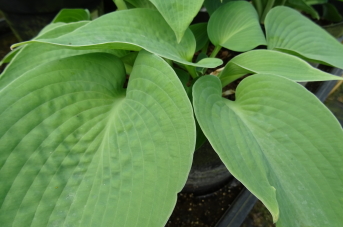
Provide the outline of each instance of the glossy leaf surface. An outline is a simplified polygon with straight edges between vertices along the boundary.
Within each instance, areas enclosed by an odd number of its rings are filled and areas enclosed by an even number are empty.
[[[113,55],[98,53],[80,55],[49,62],[20,75],[5,88],[0,91],[0,115],[1,119],[0,140],[1,153],[0,158],[0,223],[4,226],[141,226],[164,226],[175,205],[177,192],[181,190],[186,180],[191,164],[195,141],[195,125],[191,106],[187,96],[179,80],[168,64],[160,58],[144,51],[138,57],[131,75],[127,90],[123,89],[125,74],[123,64]]]
[[[343,68],[343,45],[321,28],[305,17],[298,12],[288,7],[279,6],[272,9],[267,16],[265,21],[268,49],[275,49],[296,54],[308,59],[325,63],[339,68]]]
[[[211,41],[215,46],[221,46],[231,50],[238,51],[242,52],[250,50],[260,45],[266,45],[266,41],[263,33],[259,24],[258,16],[253,6],[249,3],[245,1],[234,1],[226,4],[222,6],[217,10],[213,14],[210,19],[208,23],[208,34]]]
[[[328,109],[313,95],[300,85],[283,77],[259,74],[244,79],[239,85],[236,91],[236,102],[221,98],[222,88],[219,78],[212,76],[206,76],[199,79],[193,87],[193,100],[195,115],[204,133],[231,173],[265,204],[272,214],[277,226],[288,227],[296,227],[311,226],[315,227],[328,226],[340,226],[343,221],[342,211],[343,207],[343,171],[342,167],[343,151],[343,132],[341,126]]]
[[[74,48],[79,49],[115,49],[138,50],[143,48],[148,51],[169,59],[188,65],[199,66],[210,68],[216,67],[223,62],[219,59],[207,59],[204,61],[196,64],[191,62],[196,46],[195,39],[191,31],[187,30],[181,42],[177,43],[174,32],[165,21],[161,15],[156,10],[148,9],[131,9],[111,13],[103,16],[72,32],[60,37],[51,39],[38,39],[28,42],[38,42],[47,43]]]
[[[193,19],[198,13],[204,1],[205,0],[189,0],[185,1],[175,0],[150,0],[155,6],[162,15],[169,25],[174,31],[176,36],[177,42],[180,42],[183,36]]]
[[[338,80],[343,80],[343,78],[335,76],[317,69],[313,67],[305,61],[295,56],[280,52],[271,50],[253,50],[239,55],[230,60],[221,73],[220,78],[222,82],[222,86],[225,86],[234,80],[244,75],[249,74],[254,74],[258,73],[267,74],[277,75],[285,77],[294,81],[302,82],[303,81],[315,81]]]

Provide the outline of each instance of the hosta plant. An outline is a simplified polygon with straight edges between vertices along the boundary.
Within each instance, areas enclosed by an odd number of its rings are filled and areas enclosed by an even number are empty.
[[[173,210],[177,193],[184,187],[191,165],[197,134],[204,134],[231,173],[266,205],[278,226],[294,227],[299,226],[341,226],[343,222],[343,132],[337,120],[317,98],[297,82],[304,81],[317,81],[342,79],[312,67],[308,62],[315,62],[343,68],[343,46],[322,29],[293,9],[280,5],[267,11],[262,30],[259,16],[253,5],[246,1],[160,0],[128,1],[115,1],[120,10],[90,21],[88,12],[83,10],[64,10],[35,38],[26,42],[13,45],[14,50],[2,60],[9,65],[0,76],[0,220],[1,226],[80,226],[163,227]],[[204,4],[210,15],[208,23],[189,25]],[[216,55],[223,48],[240,53],[224,64]],[[226,88],[238,79],[242,80],[235,90],[235,99],[226,97]],[[202,129],[196,132],[196,124]],[[214,49],[209,55],[208,48]]]

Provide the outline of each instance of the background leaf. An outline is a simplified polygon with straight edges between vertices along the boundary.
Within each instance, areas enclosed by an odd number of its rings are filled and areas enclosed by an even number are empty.
[[[150,0],[155,6],[162,15],[172,29],[175,33],[178,42],[180,42],[186,30],[194,18],[198,13],[204,1],[205,0],[186,0],[188,1],[170,0],[167,1],[163,0]]]
[[[191,106],[187,96],[179,80],[169,65],[157,56],[144,52],[139,55],[131,75],[127,91],[122,88],[125,78],[124,68],[119,59],[112,55],[100,53],[95,53],[71,57],[49,62],[21,75],[0,92],[0,117],[2,124],[0,131],[0,147],[5,148],[1,150],[0,161],[0,180],[2,185],[0,189],[0,221],[3,226],[71,226],[164,226],[176,202],[176,194],[183,187],[190,169],[195,140],[195,125]]]
[[[260,45],[266,45],[265,37],[262,31],[258,20],[258,16],[254,8],[250,3],[243,1],[234,1],[226,4],[222,6],[217,10],[213,14],[210,19],[208,23],[208,34],[211,41],[215,46],[221,46],[231,50],[237,51],[241,51],[241,52],[250,50]]]
[[[329,21],[337,23],[342,21],[342,16],[339,12],[335,6],[329,3],[324,3],[326,4],[322,4],[323,8],[323,19],[325,19]]]
[[[331,65],[339,68],[343,68],[343,45],[321,28],[305,17],[298,12],[288,7],[279,6],[272,9],[269,13],[266,18],[265,24],[267,37],[268,49],[275,49],[291,53],[313,61],[317,61]]]
[[[224,4],[225,4],[231,1],[240,1],[238,0],[205,0],[204,3],[205,8],[206,8],[208,13],[211,15],[220,7]]]
[[[82,21],[87,21],[91,20],[89,11],[86,9],[62,9],[55,17],[52,22],[53,23],[63,22],[66,23]]]
[[[140,8],[145,8],[156,9],[156,7],[148,0],[124,0],[129,3],[135,7]]]
[[[197,23],[199,24],[194,24],[189,27],[193,34],[196,40],[196,52],[202,49],[209,41],[209,39],[207,33],[207,23]]]
[[[221,98],[222,88],[219,78],[212,76],[206,76],[199,79],[193,87],[193,100],[195,115],[204,133],[230,172],[264,203],[273,215],[274,221],[278,220],[277,226],[290,226],[294,227],[313,226],[340,226],[343,221],[342,213],[343,205],[343,171],[342,167],[343,151],[343,132],[341,126],[328,109],[313,95],[300,85],[283,77],[258,74],[244,79],[239,85],[236,91],[236,102]]]
[[[309,14],[314,19],[315,19],[319,20],[320,18],[317,12],[311,5],[306,2],[306,0],[287,0],[286,5],[304,12],[305,13]]]
[[[257,74],[255,73],[269,74],[282,76],[291,80],[300,82],[305,81],[315,81],[338,80],[343,80],[343,78],[331,75],[315,68],[303,60],[297,57],[284,53],[276,51],[270,50],[253,50],[239,55],[230,60],[221,73],[219,77],[222,82],[223,87],[230,83],[234,80],[239,78],[244,75],[249,74]]]
[[[214,59],[196,64],[191,62],[195,49],[196,45],[194,37],[191,31],[187,30],[181,42],[177,43],[174,33],[170,28],[163,18],[156,10],[148,9],[131,9],[111,13],[103,16],[72,32],[54,39],[38,39],[28,42],[38,42],[47,43],[79,49],[113,49],[140,50],[142,47],[148,51],[183,64],[213,68],[223,63],[220,59]]]

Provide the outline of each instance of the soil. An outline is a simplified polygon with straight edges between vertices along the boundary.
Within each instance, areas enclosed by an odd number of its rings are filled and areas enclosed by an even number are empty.
[[[219,220],[224,213],[233,203],[235,199],[244,187],[240,182],[233,178],[229,183],[220,189],[212,193],[204,195],[195,195],[192,193],[179,193],[177,203],[171,216],[166,225],[166,227],[213,227]]]

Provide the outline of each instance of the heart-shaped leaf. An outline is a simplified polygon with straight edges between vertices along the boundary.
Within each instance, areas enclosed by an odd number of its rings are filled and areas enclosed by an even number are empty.
[[[175,0],[150,0],[155,6],[175,33],[178,42],[180,42],[186,30],[194,18],[198,13],[204,1],[205,0],[189,0],[185,1]]]
[[[221,79],[223,87],[244,75],[249,74],[256,74],[256,73],[277,75],[285,77],[294,81],[302,82],[303,81],[315,81],[338,80],[343,80],[343,78],[331,75],[315,68],[303,60],[295,56],[280,52],[271,50],[254,50],[239,55],[230,60],[223,70],[220,74],[219,78]]]
[[[266,41],[263,33],[259,23],[259,19],[256,11],[253,6],[249,3],[245,1],[233,1],[225,4],[215,11],[211,17],[208,23],[208,34],[211,41],[215,46],[221,46],[231,50],[237,51],[241,51],[241,52],[250,50],[260,45],[266,45]]]
[[[138,50],[143,48],[148,51],[183,64],[209,68],[213,68],[223,63],[220,59],[212,59],[208,61],[200,62],[196,64],[191,62],[194,54],[196,45],[194,36],[190,30],[187,30],[181,42],[177,43],[174,32],[165,21],[158,11],[151,9],[131,9],[111,13],[103,16],[72,32],[60,37],[51,39],[38,39],[28,42],[38,42],[47,43],[79,49],[115,49]],[[24,44],[22,43],[13,46]]]
[[[279,6],[271,9],[266,18],[265,24],[267,37],[268,49],[275,49],[293,53],[309,59],[325,63],[339,68],[343,68],[343,45],[321,28],[305,17],[298,12],[290,8],[282,6]]]
[[[124,67],[120,60],[113,55],[97,53],[75,56],[50,62],[21,75],[0,92],[0,117],[1,121],[0,134],[1,153],[0,158],[0,222],[2,226],[137,226],[164,226],[176,203],[176,193],[182,189],[190,169],[195,140],[195,125],[191,106],[187,96],[179,80],[169,65],[159,57],[143,51],[137,58],[127,90],[123,89],[125,78]]]
[[[257,74],[244,79],[238,86],[236,92],[236,101],[231,101],[221,97],[222,87],[219,79],[214,76],[205,76],[196,81],[193,87],[193,100],[195,115],[204,133],[231,173],[265,204],[272,214],[274,221],[278,221],[278,226],[289,226],[296,227],[311,226],[315,227],[328,226],[340,226],[343,222],[342,212],[343,208],[343,170],[342,166],[343,158],[343,132],[341,127],[330,111],[313,95],[300,85],[283,77],[269,75]]]

